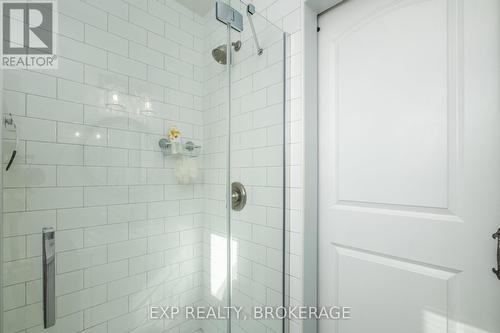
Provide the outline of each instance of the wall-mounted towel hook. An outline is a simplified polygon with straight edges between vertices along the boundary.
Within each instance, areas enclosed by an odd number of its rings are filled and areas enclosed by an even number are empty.
[[[4,126],[6,129],[10,129],[14,131],[15,131],[16,140],[14,150],[13,150],[10,158],[6,168],[6,171],[8,171],[12,165],[14,161],[17,154],[19,139],[17,128],[17,126],[13,117],[11,113],[7,113],[9,114],[4,114]]]

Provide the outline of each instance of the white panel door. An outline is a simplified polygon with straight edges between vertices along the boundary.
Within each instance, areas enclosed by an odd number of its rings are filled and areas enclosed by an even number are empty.
[[[500,227],[500,2],[495,0],[349,0],[320,16],[319,52],[319,301],[322,306],[339,305],[352,307],[352,319],[341,321],[320,321],[320,333],[500,333],[500,281],[491,271],[496,265],[496,241],[491,237]]]

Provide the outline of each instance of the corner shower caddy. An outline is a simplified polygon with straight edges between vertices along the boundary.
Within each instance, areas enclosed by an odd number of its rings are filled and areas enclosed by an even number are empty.
[[[166,138],[162,138],[159,142],[159,146],[162,150],[165,156],[178,156],[197,157],[200,155],[201,149],[201,145],[196,145],[191,141],[186,141],[182,140],[178,142],[174,142]]]

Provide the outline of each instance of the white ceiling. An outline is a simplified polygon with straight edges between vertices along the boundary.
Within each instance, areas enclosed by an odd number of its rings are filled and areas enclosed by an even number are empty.
[[[214,6],[215,0],[174,0],[176,1],[185,7],[191,10],[195,13],[201,16],[203,16],[207,14]]]

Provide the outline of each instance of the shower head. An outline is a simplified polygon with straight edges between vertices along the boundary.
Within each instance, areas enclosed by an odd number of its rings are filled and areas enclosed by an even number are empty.
[[[227,48],[226,44],[224,44],[219,46],[212,50],[212,55],[216,62],[222,65],[226,65],[227,63]],[[233,42],[232,45],[237,53],[241,48],[241,41],[236,41],[238,42]]]

